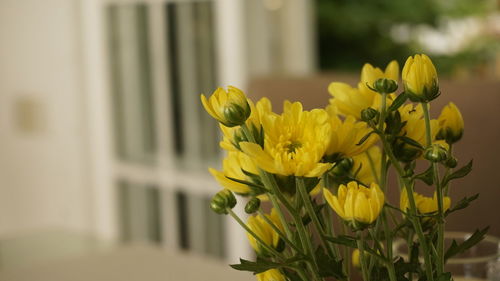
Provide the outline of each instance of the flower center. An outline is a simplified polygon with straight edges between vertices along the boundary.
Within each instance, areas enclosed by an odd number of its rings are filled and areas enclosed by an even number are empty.
[[[289,143],[290,144],[285,145],[285,149],[286,148],[288,153],[295,153],[296,149],[300,148],[301,146],[302,148],[302,144],[300,142],[296,141],[293,141]]]

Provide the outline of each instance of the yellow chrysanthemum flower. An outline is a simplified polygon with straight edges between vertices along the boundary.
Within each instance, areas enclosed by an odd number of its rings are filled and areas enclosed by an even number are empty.
[[[361,72],[361,82],[359,82],[358,87],[354,88],[345,83],[333,82],[329,85],[328,90],[333,97],[330,101],[330,104],[337,108],[340,114],[346,116],[351,115],[361,121],[361,111],[369,107],[376,109],[380,109],[381,103],[381,95],[369,89],[366,84],[372,86],[375,81],[380,78],[386,78],[398,81],[399,77],[399,64],[395,61],[391,61],[384,71],[369,64],[364,65]],[[387,98],[387,103],[390,104],[395,97],[391,93]]]
[[[381,160],[382,154],[380,148],[377,146],[373,146],[363,153],[353,157],[353,163],[352,174],[356,173],[355,178],[359,181],[366,184],[379,181],[381,166]]]
[[[252,158],[258,167],[270,173],[286,176],[295,175],[293,176],[316,177],[320,176],[332,165],[320,162],[327,148],[331,135],[331,129],[328,120],[328,115],[325,110],[317,109],[310,111],[303,111],[302,104],[298,102],[292,103],[285,101],[283,114],[276,116],[268,116],[263,119],[263,127],[265,135],[264,148],[257,144],[246,142],[241,142],[240,146],[243,151]]]
[[[327,188],[323,190],[325,199],[335,212],[344,220],[350,222],[354,225],[358,223],[365,224],[370,224],[374,222],[380,213],[384,205],[384,194],[376,183],[372,183],[369,188],[364,187],[353,181],[345,185],[340,185],[337,196],[333,195]]]
[[[261,215],[256,215],[254,216],[250,216],[247,221],[247,226],[268,246],[275,248],[277,248],[280,238],[278,234],[265,220]],[[247,237],[252,248],[258,253],[265,253],[266,249],[251,235],[247,232]],[[278,227],[282,231],[284,230],[280,220],[277,213],[275,209],[272,209],[270,214],[266,214],[266,217]]]
[[[420,214],[430,214],[438,211],[437,195],[435,192],[433,197],[427,197],[416,192],[414,192],[414,196],[417,209]],[[400,199],[400,209],[405,211],[410,207],[408,199],[408,195],[406,189],[401,192]],[[446,196],[443,199],[443,212],[449,209],[451,205],[451,198]]]
[[[246,181],[252,181],[242,170],[258,175],[258,169],[250,158],[245,154],[239,151],[229,151],[226,157],[223,161],[223,167],[222,172],[212,168],[209,168],[209,172],[212,174],[219,184],[225,188],[230,190],[238,194],[246,195],[252,192],[248,185],[242,184],[228,178]],[[259,196],[259,199],[266,199],[266,196]]]
[[[459,110],[456,105],[452,101],[448,105],[443,108],[441,113],[438,119],[439,125],[439,130],[437,138],[446,140],[446,142],[450,143],[454,143],[460,140],[463,134],[464,128],[464,122],[461,114]]]
[[[246,95],[239,89],[229,85],[227,91],[222,88],[217,88],[208,100],[202,93],[200,97],[205,109],[213,118],[228,127],[232,127],[242,125],[247,120],[250,115],[251,111],[249,104],[248,104]]]
[[[251,113],[249,117],[246,122],[247,127],[256,132],[254,135],[255,138],[260,138],[261,121],[265,116],[272,115],[277,115],[272,112],[272,106],[270,100],[266,98],[262,98],[254,105],[252,101],[248,100],[249,105],[251,109]],[[243,130],[239,127],[227,127],[220,123],[220,127],[223,135],[223,139],[220,143],[221,148],[229,151],[232,150],[239,150],[239,142],[245,141],[249,141],[244,135]]]
[[[427,102],[432,100],[439,96],[439,89],[437,72],[432,62],[428,56],[424,54],[418,54],[413,57],[410,56],[407,60],[402,71],[402,77],[405,88],[405,92],[409,94],[411,99],[415,101]]]
[[[362,145],[357,145],[361,139],[371,131],[365,122],[359,122],[352,116],[347,116],[343,121],[335,114],[335,110],[330,105],[326,109],[330,117],[330,123],[332,130],[330,142],[326,151],[327,158],[353,157],[364,152],[376,142],[379,138],[373,133]]]
[[[286,281],[286,279],[284,275],[277,269],[271,269],[264,272],[256,274],[257,281]]]

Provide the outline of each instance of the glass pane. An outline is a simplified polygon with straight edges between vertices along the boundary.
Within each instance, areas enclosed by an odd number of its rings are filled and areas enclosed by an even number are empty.
[[[168,48],[167,53],[170,69],[171,98],[173,106],[172,115],[174,124],[175,146],[176,153],[182,167],[189,169],[205,169],[208,161],[213,161],[218,155],[218,133],[215,121],[210,118],[204,111],[201,105],[199,97],[200,93],[210,94],[216,87],[215,38],[212,2],[201,2],[199,3],[170,3],[165,6]]]
[[[145,5],[124,4],[126,5],[113,5],[108,7],[108,20],[109,48],[111,70],[115,132],[115,142],[119,158],[126,160],[143,163],[151,163],[156,149],[154,126],[154,114],[152,105],[153,99],[152,94],[150,58],[149,52],[148,11]]]
[[[160,210],[160,201],[158,187],[136,184],[125,182],[119,182],[118,187],[119,215],[122,240],[126,242],[138,241],[157,242],[161,242],[162,238],[161,233]]]
[[[216,214],[209,209],[210,197],[191,194],[180,191],[177,195],[177,204],[179,215],[179,231],[181,248],[195,252],[210,255],[215,257],[224,258],[225,254],[224,216]]]

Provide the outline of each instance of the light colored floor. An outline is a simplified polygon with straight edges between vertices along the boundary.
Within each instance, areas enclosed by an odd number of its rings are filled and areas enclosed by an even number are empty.
[[[89,238],[80,239],[68,233],[45,233],[37,235],[29,235],[0,241],[1,260],[3,264],[0,267],[0,281],[7,281],[165,281],[209,281],[213,280],[222,281],[246,281],[255,280],[251,273],[235,271],[221,261],[192,255],[182,252],[173,253],[152,245],[125,245],[117,246],[98,242]]]

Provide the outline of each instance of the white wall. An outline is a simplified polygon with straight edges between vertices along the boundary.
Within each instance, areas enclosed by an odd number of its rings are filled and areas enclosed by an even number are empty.
[[[0,235],[8,235],[29,230],[59,227],[74,229],[84,229],[90,226],[89,193],[86,183],[84,124],[81,117],[84,109],[81,85],[81,68],[79,38],[79,13],[77,0],[0,0]]]

